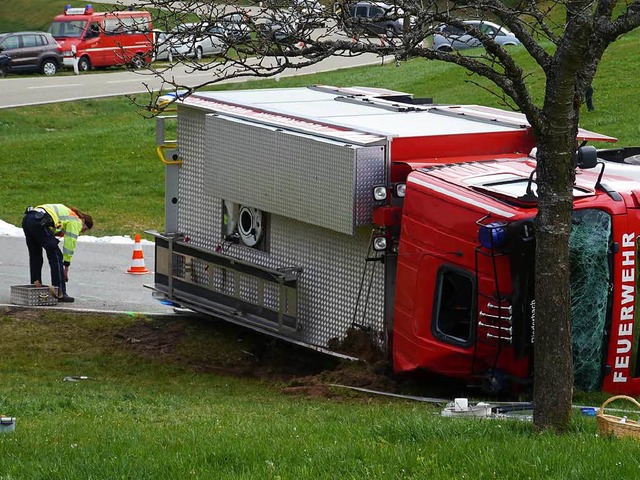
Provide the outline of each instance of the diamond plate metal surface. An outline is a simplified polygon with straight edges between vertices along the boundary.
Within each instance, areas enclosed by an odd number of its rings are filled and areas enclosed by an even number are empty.
[[[384,182],[385,164],[384,147],[361,147],[250,123],[228,117],[210,114],[206,116],[206,134],[209,157],[204,165],[204,187],[222,198],[301,221],[353,235],[355,226],[371,224],[371,209],[364,206],[370,204],[372,184]]]
[[[219,248],[225,254],[268,268],[302,268],[298,283],[298,304],[299,330],[290,334],[292,338],[314,345],[326,347],[330,339],[343,337],[354,321],[360,325],[370,326],[374,331],[383,331],[384,283],[383,263],[366,261],[370,241],[371,227],[357,227],[352,235],[338,232],[266,210],[269,215],[269,252],[224,242],[222,234],[223,196],[214,192],[212,187],[219,184],[209,177],[213,174],[212,162],[217,161],[220,151],[225,151],[220,145],[220,135],[211,135],[205,127],[205,113],[181,107],[179,111],[178,138],[183,161],[179,178],[178,226],[193,245],[214,251]],[[370,182],[375,182],[377,173],[367,175],[368,169],[375,171],[376,154],[364,150],[356,159],[351,148],[339,147],[338,152],[352,152],[347,159],[344,155],[339,159],[351,161],[349,182],[356,171]],[[316,146],[324,144],[303,138],[294,150],[289,151],[286,158],[294,161],[294,154],[300,154],[300,147],[313,148],[304,154],[313,153],[321,163],[313,167],[312,174],[320,176],[327,167],[325,155],[336,153],[334,144],[326,150]],[[261,158],[266,158],[265,149],[255,144],[256,137],[237,138],[241,132],[233,130],[233,141],[238,143],[229,159],[239,163],[242,158],[254,159],[257,151],[263,152]],[[207,271],[208,267],[196,261],[190,268],[192,280],[206,286],[213,282],[223,286],[218,274]],[[241,296],[256,298],[255,286],[247,282],[241,286]],[[275,306],[279,301],[276,291],[264,290],[265,303]],[[364,268],[376,268],[368,273],[362,287],[363,294],[359,296]],[[261,191],[264,195],[277,196],[283,193],[278,189]],[[273,175],[262,167],[260,178]],[[307,186],[312,187],[312,177],[306,171]],[[349,206],[352,216],[354,204],[352,200]],[[276,144],[269,147],[273,153]],[[368,301],[363,305],[368,291]],[[335,212],[325,212],[330,216]]]

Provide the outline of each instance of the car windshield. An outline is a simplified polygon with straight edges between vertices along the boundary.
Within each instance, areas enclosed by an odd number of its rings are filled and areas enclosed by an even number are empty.
[[[54,21],[49,28],[48,32],[52,34],[54,38],[69,37],[73,38],[77,38],[81,36],[84,30],[87,23],[85,20],[72,20],[70,21]]]

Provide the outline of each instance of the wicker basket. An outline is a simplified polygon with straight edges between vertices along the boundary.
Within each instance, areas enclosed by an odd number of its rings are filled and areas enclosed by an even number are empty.
[[[604,413],[606,405],[616,400],[623,399],[632,403],[640,410],[640,403],[633,398],[628,396],[621,395],[609,398],[604,402],[598,411],[597,416],[597,420],[600,433],[604,435],[611,435],[619,437],[627,437],[640,438],[640,422],[629,420],[625,418],[611,415]]]

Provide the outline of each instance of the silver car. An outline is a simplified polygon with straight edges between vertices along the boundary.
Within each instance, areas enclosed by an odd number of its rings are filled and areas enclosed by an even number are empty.
[[[216,55],[224,51],[225,45],[222,39],[209,31],[209,25],[206,23],[186,23],[177,26],[169,32],[168,37],[170,56],[180,58],[189,57],[199,59],[207,55]]]
[[[433,36],[433,49],[440,51],[451,51],[472,48],[482,46],[480,41],[460,28],[449,25],[440,25]],[[486,35],[492,38],[498,44],[503,46],[512,45],[520,45],[521,43],[514,34],[503,27],[491,22],[482,20],[470,20],[463,22],[477,28]]]

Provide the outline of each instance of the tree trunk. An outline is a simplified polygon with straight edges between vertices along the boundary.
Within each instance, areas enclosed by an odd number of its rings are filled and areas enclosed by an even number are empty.
[[[566,429],[570,419],[573,381],[571,331],[570,316],[571,312],[570,291],[569,247],[568,242],[572,208],[573,160],[569,153],[575,148],[575,136],[570,139],[572,145],[567,145],[566,139],[559,138],[554,143],[538,145],[538,182],[539,212],[536,221],[536,257],[534,379],[534,425],[537,430],[550,429],[561,431]]]
[[[570,282],[569,238],[573,205],[573,187],[575,180],[575,169],[576,141],[580,101],[575,92],[575,79],[560,70],[548,78],[543,114],[545,121],[544,133],[538,137],[537,170],[538,200],[538,213],[535,226],[536,236],[536,268],[534,346],[534,427],[538,430],[551,429],[560,432],[566,430],[570,422],[573,385]]]

